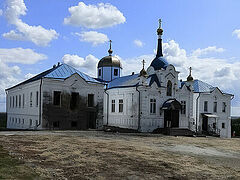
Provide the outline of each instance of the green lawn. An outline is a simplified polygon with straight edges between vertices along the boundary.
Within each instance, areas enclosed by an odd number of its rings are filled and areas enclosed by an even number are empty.
[[[0,179],[25,179],[29,180],[34,179],[39,179],[37,174],[30,168],[24,165],[24,163],[17,159],[13,158],[9,155],[7,151],[3,150],[3,149],[0,145]]]

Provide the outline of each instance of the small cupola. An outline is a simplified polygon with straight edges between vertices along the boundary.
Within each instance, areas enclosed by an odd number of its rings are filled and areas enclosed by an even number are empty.
[[[189,76],[187,78],[188,83],[189,81],[193,81],[194,80],[191,74],[192,72],[192,67],[190,67],[189,70]]]
[[[140,72],[139,76],[147,77],[147,72],[146,72],[144,67],[146,62],[145,62],[144,58],[142,62],[143,66],[143,67],[141,71]]]
[[[98,67],[97,65],[98,71],[98,79],[107,82],[109,82],[121,76],[121,74],[122,66],[120,61],[117,57],[112,55],[113,52],[112,47],[112,42],[110,39],[110,46],[108,51],[109,55],[104,57],[98,62]]]

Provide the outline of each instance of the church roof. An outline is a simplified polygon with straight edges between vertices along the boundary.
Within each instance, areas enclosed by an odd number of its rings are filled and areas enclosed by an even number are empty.
[[[150,67],[151,65],[154,69],[155,70],[159,70],[163,68],[163,69],[167,69],[166,68],[168,65],[168,63],[165,58],[161,57],[163,56],[158,57],[156,56],[153,61],[152,60]]]
[[[211,85],[200,80],[194,80],[192,85],[193,87],[194,92],[198,92],[196,93],[203,92],[211,92],[216,88]],[[183,81],[181,84],[181,88],[185,83],[187,86],[191,84],[187,81]]]
[[[138,86],[139,83],[141,79],[139,76],[139,74],[133,74],[135,75],[131,75],[125,76],[115,79],[108,84],[108,89],[115,88],[121,88],[134,87]],[[148,76],[147,81],[147,83],[150,87],[155,81],[157,85],[159,88],[161,85],[160,86],[160,82],[159,80],[155,74]]]
[[[99,68],[100,67],[118,67],[122,68],[122,66],[119,59],[117,57],[110,55],[108,56],[106,56],[102,58],[99,62],[97,67]]]
[[[62,79],[65,79],[76,73],[87,82],[94,83],[102,83],[83,73],[68,65],[63,63],[63,64],[57,66],[53,66],[52,68],[45,71],[25,81],[18,84],[17,85],[7,89],[5,90],[8,90],[18,86],[22,85],[38,80],[42,78]]]

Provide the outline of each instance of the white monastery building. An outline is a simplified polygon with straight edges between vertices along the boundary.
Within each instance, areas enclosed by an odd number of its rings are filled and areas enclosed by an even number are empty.
[[[111,40],[110,43],[109,55],[100,60],[97,67],[98,73],[98,78],[93,78],[81,72],[66,64],[62,64],[54,65],[52,68],[6,90],[7,97],[7,128],[12,129],[86,129],[120,128],[142,132],[159,132],[172,135],[190,135],[194,133],[199,134],[214,135],[227,138],[231,137],[231,124],[230,111],[232,94],[224,93],[218,88],[196,79],[191,76],[191,69],[186,81],[181,81],[177,78],[179,73],[175,68],[164,59],[162,51],[162,31],[161,22],[157,30],[158,38],[158,44],[156,57],[152,61],[149,67],[145,71],[143,59],[143,68],[139,73],[121,77],[122,67],[120,60],[116,57],[112,55]]]

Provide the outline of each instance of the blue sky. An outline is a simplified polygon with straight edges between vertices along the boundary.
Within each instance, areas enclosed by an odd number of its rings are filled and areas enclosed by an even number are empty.
[[[0,0],[0,111],[5,111],[5,94],[4,89],[13,85],[49,68],[58,62],[65,62],[84,72],[94,76],[96,72],[96,64],[98,60],[107,55],[107,51],[109,47],[108,40],[112,40],[113,53],[121,59],[123,66],[123,74],[127,75],[133,71],[138,72],[141,68],[141,60],[145,58],[148,66],[154,56],[157,39],[156,30],[158,26],[158,18],[162,19],[164,32],[163,39],[164,55],[169,62],[175,65],[177,70],[181,72],[179,76],[184,80],[188,73],[188,67],[193,66],[193,77],[207,82],[215,86],[219,86],[223,91],[236,94],[232,103],[232,107],[240,107],[240,98],[238,94],[240,89],[240,26],[239,15],[240,1],[234,0],[203,0],[199,1],[185,0],[162,1],[158,0],[122,0],[102,1],[50,0]],[[240,112],[238,108],[234,108],[234,113]]]

